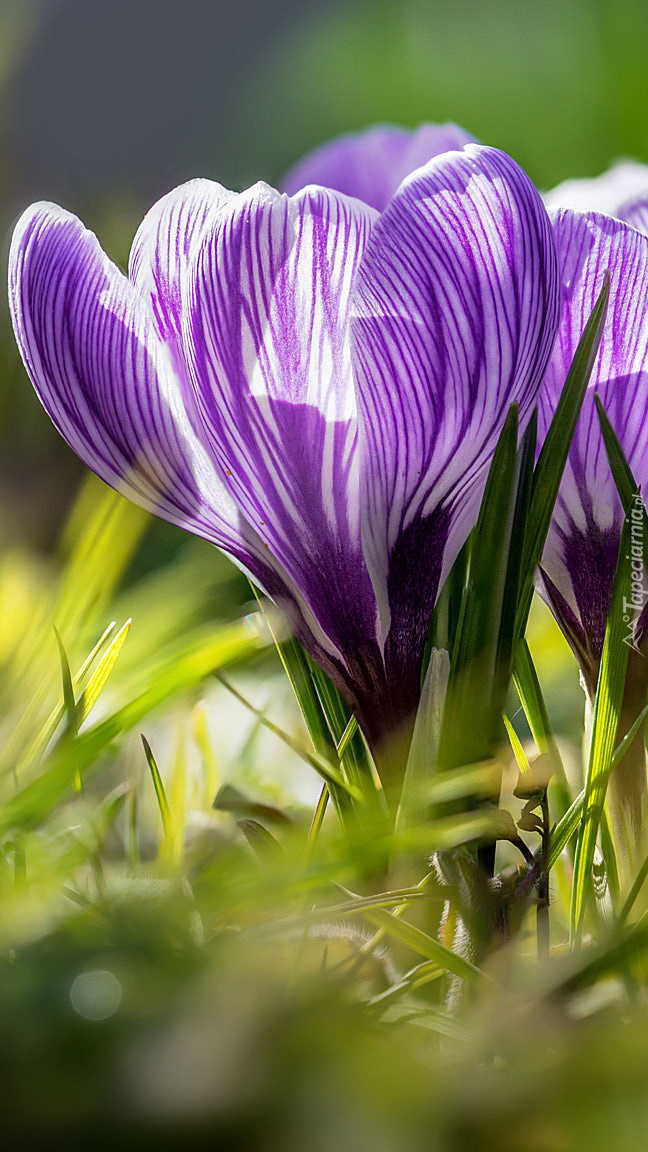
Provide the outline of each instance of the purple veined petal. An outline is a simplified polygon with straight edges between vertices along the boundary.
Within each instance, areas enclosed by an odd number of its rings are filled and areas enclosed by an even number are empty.
[[[544,439],[581,334],[602,286],[605,269],[610,269],[611,283],[608,312],[601,343],[566,466],[542,560],[546,597],[565,626],[587,674],[595,676],[601,654],[617,559],[623,513],[608,463],[593,396],[598,393],[637,481],[645,491],[648,480],[648,237],[606,215],[563,210],[551,214],[561,270],[563,305],[558,338],[539,393],[539,443]]]
[[[475,520],[490,461],[511,402],[518,402],[523,427],[528,420],[555,337],[558,318],[558,280],[556,254],[550,222],[538,193],[515,162],[499,151],[470,144],[462,151],[443,155],[405,181],[375,227],[357,276],[352,325],[359,403],[363,533],[364,550],[379,605],[387,662],[397,667],[409,661],[412,675],[416,676],[437,592]]]
[[[348,332],[348,314],[352,283],[375,215],[366,205],[314,187],[291,199],[258,184],[213,216],[194,267],[188,270],[190,305],[185,316],[184,341],[204,436],[228,486],[249,521],[303,597],[324,631],[349,662],[361,661],[369,646],[375,648],[376,606],[362,554],[358,507],[357,426]]]
[[[634,198],[648,195],[648,165],[626,159],[617,163],[598,177],[586,179],[571,179],[563,182],[544,195],[545,205],[550,209],[567,208],[580,211],[590,211],[603,213],[625,220],[625,216],[621,214],[622,206]]]
[[[176,188],[156,203],[145,216],[134,238],[129,259],[129,279],[141,294],[149,296],[160,335],[164,339],[181,338],[183,302],[181,298],[182,270],[185,264],[191,261],[209,217],[237,196],[214,181],[195,179]]]
[[[619,219],[646,235],[648,235],[648,189],[644,194],[625,202],[615,214]]]
[[[14,329],[25,365],[42,403],[60,432],[80,458],[108,484],[154,513],[220,546],[282,607],[295,630],[317,660],[335,667],[343,658],[267,546],[242,515],[240,508],[219,478],[214,463],[189,418],[191,396],[181,373],[174,343],[161,340],[148,291],[139,291],[107,258],[94,235],[74,216],[52,204],[35,204],[24,213],[15,230],[10,254],[9,295]],[[150,273],[140,265],[137,275],[150,284]]]
[[[378,210],[382,211],[406,176],[441,153],[460,149],[475,138],[456,125],[449,123],[443,125],[423,124],[414,130],[396,126],[376,125],[362,132],[343,135],[314,150],[296,164],[288,173],[282,183],[282,190],[291,195],[310,184],[322,185],[361,200]]]
[[[241,565],[262,579],[267,575],[276,589],[278,577],[270,572],[265,547],[245,523],[236,504],[216,476],[212,462],[189,423],[182,385],[168,349],[158,336],[149,304],[104,254],[95,236],[73,215],[50,203],[33,204],[23,215],[14,231],[9,264],[9,296],[14,330],[25,365],[43,405],[62,435],[85,463],[114,488],[156,514],[210,540],[233,555]]]

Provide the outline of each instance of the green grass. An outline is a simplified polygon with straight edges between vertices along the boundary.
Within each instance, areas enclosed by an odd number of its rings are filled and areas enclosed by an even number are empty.
[[[177,1146],[206,1135],[226,1147],[357,1149],[605,1149],[620,1130],[624,1149],[641,1149],[646,1103],[640,1068],[648,1056],[643,1000],[648,958],[643,866],[617,917],[588,897],[596,835],[594,790],[626,748],[614,749],[614,725],[596,713],[586,790],[567,783],[554,775],[548,799],[559,816],[550,844],[549,950],[537,958],[535,899],[519,896],[541,838],[515,828],[525,804],[515,794],[517,772],[533,776],[535,758],[576,754],[553,730],[540,685],[547,665],[536,668],[527,647],[519,648],[514,675],[533,735],[526,735],[513,697],[505,723],[509,742],[487,761],[431,776],[430,750],[437,744],[445,670],[429,678],[406,781],[409,796],[395,830],[390,825],[365,745],[337,694],[253,600],[231,600],[228,570],[215,554],[189,542],[165,564],[132,580],[139,547],[146,547],[147,517],[89,479],[69,517],[59,557],[43,569],[36,554],[20,559],[21,612],[2,645],[3,747],[0,820],[0,1065],[6,1126],[46,1142],[56,1130],[81,1141],[102,1136],[137,1147]],[[510,901],[499,905],[476,867],[475,848],[497,837],[497,869]],[[15,558],[0,567],[0,600],[16,603]],[[618,695],[618,680],[603,670],[599,691]],[[583,934],[585,906],[596,916],[595,938]],[[577,948],[569,953],[570,901]],[[575,883],[567,850],[576,838]],[[535,648],[547,621],[534,618]],[[526,837],[527,861],[515,845]]]

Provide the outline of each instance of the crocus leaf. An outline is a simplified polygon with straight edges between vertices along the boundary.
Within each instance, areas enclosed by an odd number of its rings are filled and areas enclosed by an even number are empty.
[[[507,565],[495,664],[493,691],[493,708],[499,713],[504,707],[511,676],[513,656],[517,640],[518,610],[520,596],[526,592],[525,544],[533,483],[537,435],[537,414],[534,410],[518,450],[514,483],[515,496],[513,505],[508,550]]]
[[[617,924],[619,928],[625,923],[634,904],[648,876],[648,856],[646,856],[634,880],[631,888],[617,918]]]
[[[530,769],[530,765],[526,754],[513,725],[505,713],[503,717],[506,730],[515,758],[516,762],[521,773],[529,773]]]
[[[433,649],[430,656],[411,742],[402,786],[397,819],[397,828],[401,829],[421,819],[421,805],[424,800],[424,791],[436,777],[444,706],[448,682],[450,663],[448,653],[444,650]],[[426,796],[428,806],[431,800]]]
[[[265,609],[263,600],[255,587],[251,585],[254,594],[264,614],[280,660],[293,691],[315,751],[329,762],[333,762],[336,754],[336,750],[331,731],[331,724],[324,712],[321,700],[313,679],[312,666],[298,641],[292,637],[285,639],[280,638],[273,626],[272,618]],[[342,820],[348,813],[350,798],[344,790],[336,787],[334,782],[328,781],[326,785],[337,812]],[[322,816],[327,802],[322,801]]]
[[[19,775],[22,767],[38,760],[49,744],[66,711],[65,701],[55,707],[25,753],[16,769]],[[75,694],[77,689],[82,688],[86,677],[97,656],[113,633],[117,623],[113,621],[106,628],[97,643],[85,659],[77,674],[73,678],[73,687]]]
[[[610,975],[617,977],[629,963],[644,960],[648,952],[648,921],[642,918],[635,924],[621,933],[616,933],[602,945],[595,948],[593,957],[586,952],[587,961],[568,977],[562,979],[552,990],[553,994],[570,994],[593,985]]]
[[[549,756],[554,770],[552,791],[554,800],[557,804],[559,817],[563,816],[570,806],[570,795],[562,760],[551,724],[535,666],[525,637],[522,637],[516,648],[513,665],[513,680],[534,740],[540,754]]]
[[[310,661],[313,681],[334,742],[336,753],[346,777],[364,794],[375,793],[375,781],[368,752],[357,725],[337,690],[325,673]]]
[[[564,209],[551,215],[564,288],[560,332],[540,390],[538,408],[540,436],[546,434],[556,410],[567,369],[606,277],[610,279],[609,302],[600,345],[571,446],[543,550],[538,589],[552,609],[579,662],[590,700],[594,698],[613,586],[624,512],[604,446],[594,398],[598,393],[636,479],[645,486],[648,455],[648,424],[644,418],[648,394],[648,344],[646,340],[646,318],[648,306],[648,238],[619,220],[601,214]]]
[[[629,571],[626,559],[630,540],[630,525],[627,519],[623,524],[612,604],[608,619],[594,707],[590,751],[587,769],[583,807],[575,858],[570,919],[570,929],[572,945],[580,944],[588,898],[592,891],[592,868],[597,835],[602,816],[610,768],[621,708],[629,650],[624,641],[623,600],[628,588]]]
[[[594,398],[606,450],[615,484],[625,512],[629,510],[639,489],[617,436],[611,424],[598,393]],[[648,535],[648,516],[642,500],[644,532]]]
[[[42,820],[65,791],[77,774],[81,776],[99,761],[102,751],[115,740],[138,724],[156,708],[170,697],[194,687],[205,679],[215,668],[244,658],[259,650],[259,638],[250,636],[249,627],[243,621],[214,630],[213,626],[194,632],[179,645],[171,645],[163,652],[161,666],[145,690],[98,724],[85,730],[64,748],[59,744],[52,751],[45,762],[45,769],[38,778],[29,782],[0,809],[0,829],[6,830],[18,825],[30,826]]]
[[[469,569],[458,629],[452,656],[440,751],[440,764],[447,767],[479,761],[490,754],[495,733],[492,695],[507,569],[507,560],[515,497],[517,434],[517,406],[512,406],[494,455],[472,543]]]
[[[557,748],[548,713],[535,667],[526,639],[523,638],[516,650],[513,675],[520,700],[534,740],[539,752],[557,755]]]

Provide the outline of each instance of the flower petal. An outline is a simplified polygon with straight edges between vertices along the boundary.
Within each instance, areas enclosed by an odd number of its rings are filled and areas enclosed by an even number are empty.
[[[226,548],[246,566],[254,563],[255,554],[265,562],[262,546],[242,523],[238,508],[218,479],[191,426],[186,409],[186,390],[165,344],[159,339],[149,304],[103,252],[96,238],[76,217],[52,204],[40,203],[25,211],[16,228],[10,252],[9,295],[15,333],[27,370],[44,406],[61,433],[82,460],[109,484],[153,512]]]
[[[563,302],[559,335],[539,394],[539,443],[545,436],[581,334],[602,286],[605,269],[611,270],[611,285],[608,312],[599,353],[595,363],[562,482],[543,557],[542,568],[582,627],[581,644],[589,644],[594,660],[600,658],[615,569],[623,514],[607,459],[593,397],[597,391],[637,481],[645,491],[648,484],[648,423],[645,417],[648,406],[648,238],[609,216],[563,210],[552,214],[563,287]]]
[[[606,172],[595,178],[564,181],[544,196],[546,206],[553,209],[568,208],[580,211],[591,211],[603,213],[622,219],[626,218],[619,215],[619,211],[624,204],[635,197],[648,195],[648,166],[635,161],[621,161],[614,165]]]
[[[618,218],[644,234],[648,236],[648,191],[642,195],[625,202],[616,214]]]
[[[305,599],[327,635],[348,660],[357,659],[370,641],[375,645],[375,602],[361,551],[356,448],[357,429],[348,332],[348,313],[352,282],[375,215],[365,206],[321,189],[308,189],[291,200],[264,185],[256,185],[212,217],[194,268],[190,272],[189,306],[185,320],[185,345],[206,440],[226,482],[247,517]]]
[[[150,209],[139,227],[132,244],[129,263],[129,278],[141,294],[150,297],[159,332],[163,339],[175,338],[180,340],[183,305],[180,293],[183,281],[182,268],[190,261],[199,245],[209,217],[237,196],[214,181],[196,179],[179,186],[161,199]]]
[[[379,210],[385,207],[404,178],[439,154],[461,148],[475,138],[454,124],[423,124],[414,130],[393,126],[379,125],[359,133],[343,135],[308,154],[289,171],[282,184],[282,190],[291,195],[310,184],[322,185],[359,199]]]
[[[360,413],[363,537],[365,554],[379,604],[388,662],[420,658],[438,589],[474,523],[488,467],[510,404],[518,401],[522,425],[528,419],[555,336],[558,313],[557,264],[550,222],[537,191],[512,159],[495,150],[473,145],[438,158],[404,182],[374,229],[356,283],[353,330]]]

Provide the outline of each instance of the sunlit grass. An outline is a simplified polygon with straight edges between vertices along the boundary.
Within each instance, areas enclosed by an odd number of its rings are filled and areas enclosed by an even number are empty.
[[[243,1147],[301,1147],[301,1132],[319,1131],[323,1148],[460,1148],[549,1148],[606,1147],[612,1128],[593,1095],[585,1110],[572,1101],[604,1079],[607,1101],[624,1100],[627,1148],[634,1149],[644,1105],[634,1059],[647,1055],[640,987],[646,933],[630,908],[626,933],[602,939],[587,968],[568,956],[570,870],[562,858],[551,890],[551,960],[537,965],[534,906],[478,965],[458,947],[457,924],[443,912],[448,893],[427,863],[431,852],[473,842],[492,818],[475,813],[390,829],[372,803],[354,824],[328,807],[314,831],[312,816],[321,786],[316,757],[340,757],[337,770],[362,787],[360,761],[347,761],[351,730],[313,748],[259,608],[253,600],[230,603],[229,618],[215,618],[210,554],[190,544],[159,569],[130,584],[127,572],[147,526],[145,517],[92,480],[84,489],[65,529],[60,557],[45,564],[26,550],[3,560],[0,595],[11,626],[3,635],[3,796],[0,877],[0,1057],[8,1100],[7,1124],[31,1124],[32,1099],[39,1100],[39,1125],[154,1134],[161,1124],[202,1125]],[[567,690],[581,705],[574,664],[545,609],[535,605],[529,631],[531,649],[550,701]],[[476,794],[478,776],[474,767],[452,779],[452,796]],[[512,795],[511,754],[501,762],[508,784],[502,797],[517,820],[523,804]],[[501,862],[515,884],[517,851],[504,844]],[[430,782],[428,803],[447,802],[449,785]],[[66,691],[55,622],[70,670]],[[317,722],[314,698],[306,713],[312,732]],[[214,555],[213,579],[228,578]],[[390,877],[388,860],[409,862]],[[632,1003],[633,1024],[621,1025]]]

